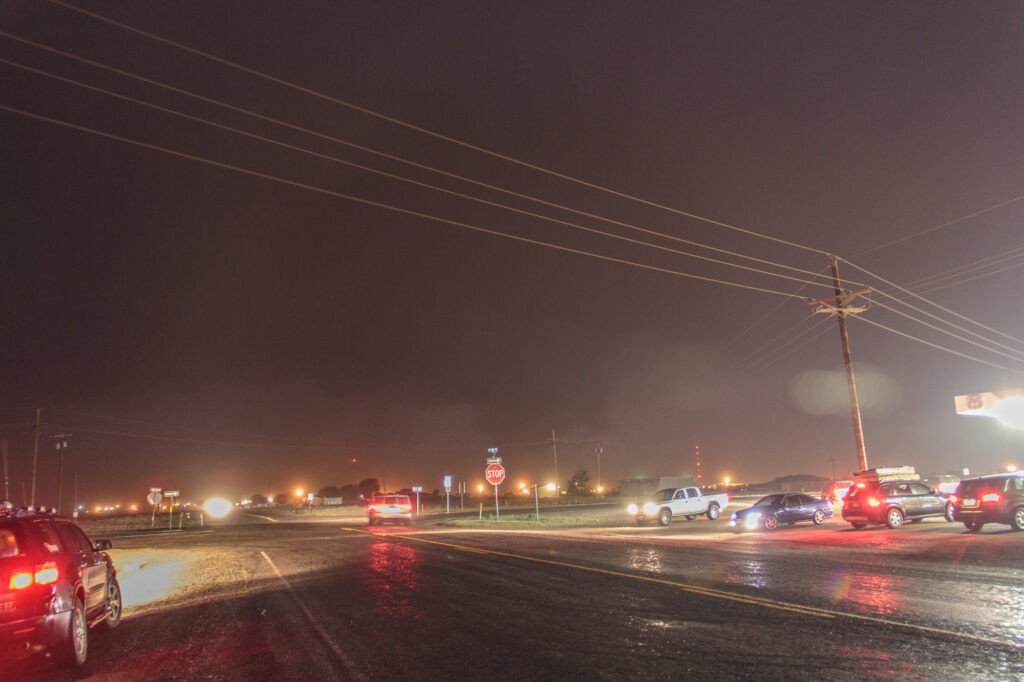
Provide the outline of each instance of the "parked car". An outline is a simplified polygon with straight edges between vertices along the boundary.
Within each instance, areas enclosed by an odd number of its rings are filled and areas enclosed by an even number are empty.
[[[718,520],[722,510],[728,507],[729,499],[727,493],[705,494],[697,487],[674,488],[661,489],[649,500],[627,505],[627,512],[635,517],[638,525],[644,525],[648,520],[653,519],[663,526],[669,525],[674,517],[682,517],[691,520],[700,515],[706,515],[709,520]]]
[[[780,493],[765,496],[758,500],[752,507],[733,513],[730,519],[730,526],[737,530],[755,530],[761,528],[768,530],[774,530],[782,524],[793,524],[800,521],[810,521],[819,526],[834,515],[831,506],[827,499],[817,499],[804,493]]]
[[[412,504],[409,496],[402,494],[374,494],[367,506],[368,521],[372,525],[388,520],[400,522],[412,520]]]
[[[1024,471],[970,479],[962,481],[953,497],[954,511],[954,519],[963,523],[969,531],[979,531],[985,523],[1009,524],[1013,530],[1019,531],[1024,530]]]
[[[861,481],[852,486],[843,502],[842,517],[855,528],[862,528],[870,524],[883,524],[893,529],[900,528],[905,521],[918,522],[925,518],[935,516],[944,517],[948,521],[953,521],[953,505],[949,494],[939,492],[918,481],[906,480],[883,480],[879,481]]]
[[[84,664],[88,653],[88,628],[101,624],[113,629],[120,623],[122,609],[122,598],[113,562],[105,550],[112,548],[109,540],[92,541],[72,520],[47,513],[15,508],[8,502],[0,502],[0,663],[5,659],[17,660],[46,651],[68,667]]]

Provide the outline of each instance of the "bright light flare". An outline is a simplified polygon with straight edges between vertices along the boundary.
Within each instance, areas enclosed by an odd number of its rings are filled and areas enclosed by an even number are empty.
[[[218,518],[224,517],[231,511],[232,507],[231,503],[221,498],[214,498],[207,501],[204,507],[205,511],[213,517]]]

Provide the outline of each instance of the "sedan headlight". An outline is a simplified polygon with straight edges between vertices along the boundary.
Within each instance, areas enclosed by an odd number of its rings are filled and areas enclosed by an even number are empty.
[[[749,514],[746,518],[745,525],[748,529],[752,529],[757,528],[760,523],[761,519],[761,514]]]
[[[638,506],[635,504],[629,504],[627,507],[627,512],[632,515],[635,515],[638,511]]]
[[[654,503],[648,502],[643,505],[643,509],[644,513],[648,515],[652,515],[656,513],[658,508]]]

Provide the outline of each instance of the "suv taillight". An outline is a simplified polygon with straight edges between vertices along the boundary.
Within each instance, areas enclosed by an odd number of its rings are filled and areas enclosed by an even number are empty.
[[[42,585],[50,584],[56,582],[59,576],[59,572],[56,564],[52,562],[38,565],[32,570],[25,569],[13,572],[10,579],[9,588],[13,590],[27,588],[33,584]]]
[[[877,507],[881,504],[880,503],[876,498],[872,497],[867,500],[870,507]]]

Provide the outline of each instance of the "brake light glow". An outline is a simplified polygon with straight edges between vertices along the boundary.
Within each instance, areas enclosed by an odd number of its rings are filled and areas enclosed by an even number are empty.
[[[411,504],[400,504],[402,505],[398,505],[401,511],[406,512],[412,511],[411,510]]]
[[[10,589],[23,589],[31,585],[33,581],[33,576],[31,572],[25,571],[16,572],[11,575],[10,582]]]
[[[36,567],[36,570],[34,578],[36,584],[42,585],[56,582],[59,574],[57,566],[55,563],[50,562]]]
[[[950,500],[952,503],[956,503],[959,499],[955,494],[950,496]]]
[[[982,502],[998,502],[1000,498],[998,493],[992,492],[994,493],[987,493],[982,496]]]
[[[869,506],[873,507],[877,507],[881,504],[880,503],[876,498],[873,497],[868,499],[868,502]]]

